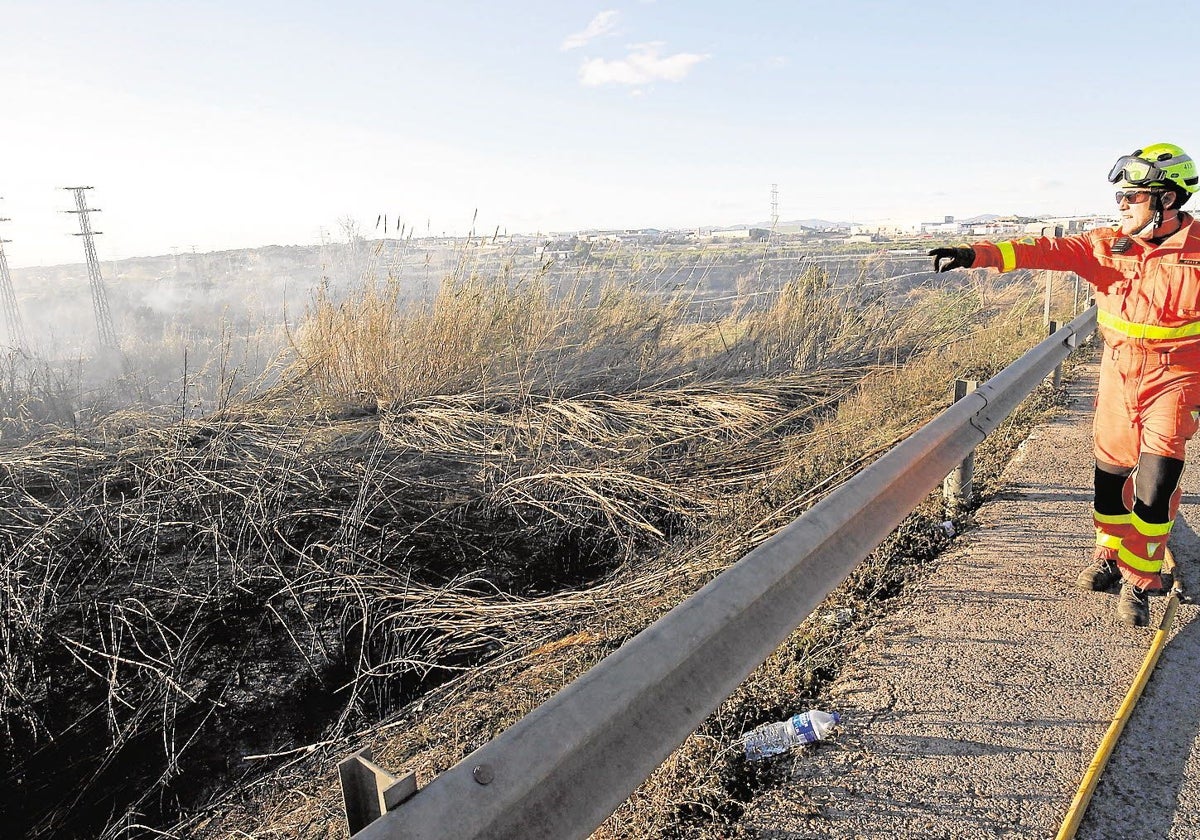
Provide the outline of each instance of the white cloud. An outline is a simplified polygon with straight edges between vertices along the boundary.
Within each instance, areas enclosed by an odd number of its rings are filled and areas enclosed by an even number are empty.
[[[630,46],[630,54],[619,60],[591,59],[584,61],[580,69],[580,82],[586,86],[600,86],[608,84],[641,85],[661,80],[676,82],[683,80],[695,65],[709,58],[708,54],[681,53],[665,56],[659,55],[664,42],[652,42]]]
[[[583,31],[568,36],[561,45],[561,50],[566,51],[582,47],[594,39],[612,31],[616,26],[619,15],[618,10],[606,10],[597,14]]]

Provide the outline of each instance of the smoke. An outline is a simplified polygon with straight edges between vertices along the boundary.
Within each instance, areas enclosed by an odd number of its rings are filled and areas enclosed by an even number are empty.
[[[27,342],[22,347],[0,326],[0,340],[9,350],[10,365],[43,369],[80,409],[89,413],[132,405],[175,406],[183,416],[197,416],[272,385],[288,359],[289,335],[301,322],[318,288],[336,299],[358,284],[387,274],[400,242],[368,242],[358,235],[345,243],[323,243],[318,246],[280,246],[209,253],[179,253],[101,263],[103,291],[118,338],[119,348],[101,347],[93,293],[85,264],[13,269],[11,277]]]

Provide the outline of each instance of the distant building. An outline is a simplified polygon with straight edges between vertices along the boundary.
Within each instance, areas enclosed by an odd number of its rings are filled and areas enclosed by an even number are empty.
[[[741,227],[721,229],[712,229],[709,233],[709,238],[714,239],[747,239],[753,241],[765,241],[769,239],[770,231],[763,228]]]
[[[1063,236],[1064,228],[1061,224],[1048,223],[1040,220],[1034,222],[1028,223],[1024,226],[1023,233],[1037,236],[1050,237],[1054,238]]]
[[[850,231],[850,236],[870,236],[875,237],[879,240],[892,238],[912,236],[921,232],[921,224],[916,222],[892,220],[879,220],[881,221],[859,223],[851,226]]]
[[[954,220],[954,216],[946,216],[942,222],[924,222],[920,223],[920,232],[930,234],[955,235],[963,232],[963,225]]]
[[[1038,230],[1047,223],[1042,220],[1019,216],[1005,216],[993,219],[989,221],[974,223],[968,226],[965,232],[978,236],[993,238],[1015,237],[1026,234],[1028,226],[1037,224]]]
[[[574,250],[558,249],[553,249],[547,246],[535,249],[535,257],[540,260],[549,260],[564,261],[571,260],[574,256]]]
[[[1101,228],[1110,227],[1117,223],[1117,216],[1095,215],[1082,216],[1058,217],[1045,219],[1046,223],[1061,226],[1067,234],[1081,233],[1090,230]]]
[[[667,234],[658,229],[622,229],[620,230],[589,230],[579,232],[577,236],[580,241],[589,242],[639,242],[648,243],[661,242]]]

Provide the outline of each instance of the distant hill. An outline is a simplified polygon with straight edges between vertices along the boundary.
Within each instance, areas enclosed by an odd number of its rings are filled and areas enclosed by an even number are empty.
[[[798,220],[779,221],[776,227],[776,231],[798,231],[803,228],[820,230],[827,229],[849,229],[852,224],[848,222],[832,221],[821,219],[802,219]],[[760,221],[749,225],[749,227],[771,229],[771,221]]]
[[[780,221],[775,229],[782,232],[797,232],[803,229],[810,229],[823,230],[830,229],[849,230],[855,223],[843,221],[833,221],[822,219],[803,219],[799,220]],[[967,218],[955,218],[955,221],[964,224],[986,224],[1005,217],[999,214],[986,213]],[[748,226],[752,227],[770,228],[770,221],[759,221]]]

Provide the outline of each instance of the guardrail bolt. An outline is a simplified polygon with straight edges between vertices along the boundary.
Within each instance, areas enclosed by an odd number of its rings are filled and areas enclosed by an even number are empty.
[[[482,764],[475,767],[472,772],[473,777],[476,782],[482,785],[488,785],[494,780],[495,774],[493,768],[488,764]]]

